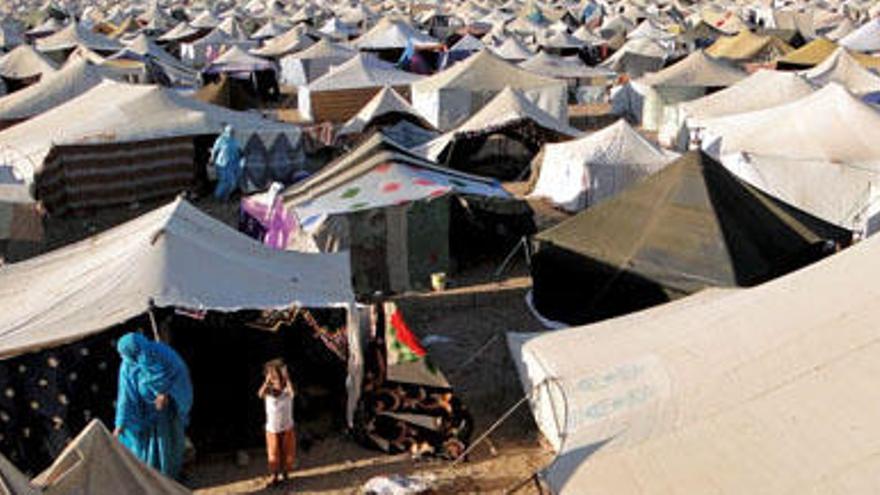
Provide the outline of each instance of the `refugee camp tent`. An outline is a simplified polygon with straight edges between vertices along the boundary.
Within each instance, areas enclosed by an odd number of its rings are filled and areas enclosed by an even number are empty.
[[[250,36],[252,39],[260,41],[270,39],[279,36],[285,32],[290,27],[283,24],[279,23],[272,19],[270,19]]]
[[[356,55],[357,51],[340,44],[334,43],[326,39],[322,39],[309,47],[286,56],[280,59],[280,82],[285,85],[296,86],[305,86],[327,73],[332,66],[341,65]]]
[[[117,440],[100,420],[96,419],[91,421],[77,437],[73,439],[52,465],[33,480],[33,484],[41,489],[40,493],[47,495],[65,495],[73,493],[87,493],[97,495],[107,495],[123,493],[135,495],[149,495],[159,493],[171,495],[185,495],[191,493],[188,489],[143,463],[121,443]]]
[[[606,128],[578,139],[562,143],[546,144],[533,164],[530,197],[545,198],[566,211],[576,212],[614,196],[637,181],[660,170],[664,166],[676,158],[676,154],[664,150],[642,136],[623,119]]]
[[[278,58],[301,51],[313,45],[315,42],[308,34],[308,28],[304,25],[297,25],[278,36],[266,41],[262,47],[252,49],[251,53],[263,57]]]
[[[57,65],[29,45],[21,45],[0,58],[0,75],[12,91],[37,81],[44,75],[57,71]]]
[[[231,34],[224,30],[217,27],[205,36],[188,43],[182,43],[180,47],[181,59],[186,63],[195,68],[200,68],[207,64],[226,50],[234,46],[237,46],[244,50],[249,50],[256,47],[258,43],[247,38],[246,34],[239,32],[235,34]]]
[[[782,69],[791,67],[800,68],[806,68],[815,66],[822,62],[838,48],[837,44],[825,38],[817,38],[801,47],[787,53],[777,59],[776,64],[778,69]]]
[[[469,34],[465,34],[445,52],[445,59],[439,68],[444,69],[458,62],[467,58],[485,48],[484,43],[477,38]]]
[[[372,99],[353,117],[343,125],[337,133],[337,137],[352,135],[359,135],[367,133],[370,128],[388,125],[403,120],[410,122],[429,131],[434,129],[406,100],[390,87],[385,87]]]
[[[333,39],[341,41],[346,41],[358,35],[360,31],[355,27],[353,27],[345,23],[337,17],[333,17],[329,19],[320,27],[319,32]]]
[[[206,74],[228,74],[240,77],[248,77],[255,72],[266,71],[275,71],[275,65],[269,60],[252,55],[248,53],[238,46],[232,46],[221,55],[206,65],[202,72]]]
[[[587,66],[578,56],[562,57],[551,55],[546,52],[541,51],[529,59],[519,64],[519,66],[536,74],[567,80],[573,87],[581,84],[588,85],[594,85],[602,87],[608,82],[614,80],[617,74],[607,69]]]
[[[0,327],[0,355],[4,358],[80,339],[146,312],[153,306],[229,312],[244,309],[285,309],[293,305],[308,307],[345,306],[353,303],[346,255],[319,255],[271,250],[256,244],[183,200],[179,199],[127,223],[86,240],[24,262],[4,266],[0,271],[0,291],[6,304]]]
[[[24,37],[17,27],[5,21],[0,22],[0,50],[9,51],[20,45],[25,43]]]
[[[109,395],[115,383],[114,363],[119,363],[112,339],[143,324],[147,311],[171,316],[180,311],[193,315],[210,312],[218,318],[234,318],[250,311],[252,321],[264,310],[288,311],[293,308],[337,308],[345,313],[342,327],[355,330],[346,333],[348,354],[343,362],[349,373],[346,418],[351,426],[360,390],[362,357],[347,254],[310,254],[281,251],[260,245],[180,199],[103,233],[30,260],[0,268],[0,293],[8,306],[0,323],[0,365],[3,390],[14,386],[15,400],[4,399],[3,410],[12,411],[16,421],[0,424],[4,437],[3,451],[16,451],[27,465],[34,466],[42,452],[63,448],[65,434],[91,414],[107,421],[113,418],[112,398],[96,404],[93,399]],[[45,434],[44,441],[36,443],[9,430],[26,427]],[[40,375],[20,376],[8,372],[21,366],[40,371]],[[51,381],[48,389],[27,385],[41,376]],[[67,380],[70,372],[78,373],[83,383]],[[212,345],[221,329],[218,324],[211,332]],[[58,415],[64,428],[56,429],[53,415]],[[28,402],[41,396],[34,413]],[[99,359],[85,363],[83,356],[92,355]],[[60,406],[54,394],[64,394]],[[193,381],[199,380],[193,367]]]
[[[491,48],[492,53],[493,52],[499,57],[505,60],[516,63],[527,59],[534,55],[534,52],[522,43],[518,37],[514,36],[509,36],[496,48]]]
[[[655,494],[679,493],[682,488],[694,493],[873,493],[876,483],[878,438],[871,406],[877,400],[872,383],[878,361],[876,288],[879,239],[869,239],[812,266],[754,288],[724,291],[712,290],[650,310],[590,326],[549,333],[508,335],[508,343],[542,432],[558,449],[557,459],[542,473],[554,494],[611,493],[624,495],[644,493],[646,486]]]
[[[142,33],[125,43],[126,47],[109,57],[108,61],[123,60],[137,61],[144,65],[144,70],[148,73],[156,67],[161,71],[167,81],[151,81],[156,83],[163,82],[175,86],[194,87],[199,85],[198,73],[170,54]],[[154,75],[151,79],[158,79]]]
[[[678,104],[701,97],[712,91],[730,86],[747,77],[746,73],[727,63],[710,57],[702,51],[696,51],[684,59],[658,72],[645,75],[637,81],[642,86],[647,88],[643,105],[641,125],[647,130],[672,129],[672,133],[678,130],[677,124],[680,120],[678,113]],[[666,135],[660,138],[662,143],[669,140],[672,136]]]
[[[581,136],[581,132],[546,112],[528,99],[523,93],[508,86],[504,89],[479,111],[453,130],[415,149],[417,153],[452,168],[504,180],[513,180],[521,176],[544,143],[564,141]]]
[[[688,149],[692,141],[701,137],[698,130],[702,128],[705,120],[765,109],[793,102],[811,94],[817,88],[796,73],[766,70],[759,70],[748,77],[727,88],[703,97],[680,104],[678,115],[680,120],[677,136],[673,141],[676,148],[680,150]],[[667,133],[671,134],[675,131],[670,129]]]
[[[20,471],[4,456],[0,453],[0,494],[5,495],[39,495],[38,489],[32,486],[25,475]]]
[[[880,171],[873,167],[819,160],[800,160],[783,157],[763,156],[750,153],[735,153],[721,158],[724,166],[741,179],[773,196],[828,222],[859,233],[865,236],[874,234],[880,227],[880,196]]]
[[[429,122],[442,131],[453,129],[473,115],[507,86],[520,91],[540,109],[563,122],[568,120],[567,87],[565,82],[532,73],[503,60],[485,49],[450,68],[412,84],[412,104]]]
[[[602,62],[600,66],[618,73],[624,73],[635,79],[641,77],[645,74],[660,70],[672,53],[671,49],[654,40],[646,38],[639,38],[628,41],[606,60]]]
[[[216,135],[228,123],[236,129],[236,137],[245,149],[250,139],[259,139],[268,148],[279,139],[286,139],[294,149],[300,150],[300,131],[292,125],[269,121],[257,115],[229,110],[184,97],[172,90],[156,86],[134,85],[106,81],[72,100],[36,117],[0,132],[0,145],[17,150],[18,154],[6,158],[28,175],[27,180],[34,183],[36,194],[50,212],[58,214],[171,196],[189,187],[196,175],[194,137]],[[69,169],[85,167],[90,173],[70,174]],[[121,156],[126,166],[118,167]]]
[[[119,42],[91,31],[78,22],[73,22],[61,30],[51,35],[36,41],[35,48],[57,62],[63,62],[71,51],[78,47],[83,47],[100,54],[108,55],[122,49],[123,45]]]
[[[716,58],[726,59],[738,62],[764,62],[772,60],[791,52],[793,48],[775,36],[755,34],[747,30],[743,30],[733,37],[721,37],[706,49],[706,54]]]
[[[880,19],[875,19],[870,20],[857,28],[853,31],[845,36],[839,39],[838,42],[841,46],[859,52],[874,52],[880,50]]]
[[[536,251],[532,258],[533,298],[535,308],[543,317],[570,324],[596,321],[652,306],[714,286],[727,287],[755,285],[812,262],[825,254],[825,240],[847,245],[850,232],[820,220],[775,199],[736,178],[720,164],[701,152],[693,151],[683,155],[659,172],[568,220],[535,236]]]
[[[92,65],[86,61],[81,59],[71,61],[60,70],[48,75],[35,84],[4,97],[0,98],[0,129],[4,128],[52,109],[88,91],[104,80],[104,75],[101,69]]]
[[[291,237],[287,248],[309,252],[330,252],[346,249],[351,251],[351,262],[356,292],[370,295],[379,289],[385,292],[399,292],[415,287],[426,287],[432,273],[450,271],[451,232],[449,195],[463,195],[475,198],[510,200],[511,196],[495,181],[450,170],[417,156],[380,134],[375,134],[355,149],[325,167],[317,173],[282,192],[285,206],[295,217],[299,226]]]
[[[705,127],[703,146],[721,156],[737,152],[745,152],[768,156],[776,156],[804,160],[818,160],[858,164],[875,167],[880,154],[880,114],[869,105],[861,101],[837,83],[831,83],[805,97],[790,103],[762,110],[705,120],[701,123]],[[791,125],[778,125],[789,121]]]
[[[432,47],[438,45],[439,41],[419,31],[403,20],[390,17],[383,17],[379,22],[352,42],[352,46],[362,51],[374,51],[403,50],[409,44],[417,48],[422,47]]]
[[[863,67],[860,63],[843,48],[839,48],[832,55],[828,57],[820,64],[802,73],[805,78],[817,86],[824,86],[830,82],[834,82],[842,85],[852,92],[858,95],[864,95],[880,91],[880,76]]]
[[[299,113],[306,119],[316,122],[328,121],[338,123],[344,122],[356,114],[358,110],[385,86],[391,86],[406,97],[409,97],[409,85],[419,80],[422,76],[399,70],[393,65],[368,54],[358,54],[341,65],[333,67],[325,74],[305,86],[299,87],[297,92]]]

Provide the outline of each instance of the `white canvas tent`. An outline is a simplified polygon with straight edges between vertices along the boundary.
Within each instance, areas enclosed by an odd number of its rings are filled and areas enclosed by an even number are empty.
[[[880,19],[874,18],[860,26],[845,36],[841,37],[837,42],[842,46],[846,48],[861,52],[872,52],[880,50]]]
[[[643,137],[623,119],[610,126],[576,140],[560,143],[546,144],[533,171],[537,176],[531,197],[546,198],[559,207],[571,212],[576,212],[614,195],[640,179],[660,170],[664,166],[676,158],[677,154],[663,150]]]
[[[49,36],[36,41],[36,48],[41,52],[50,54],[72,50],[78,47],[82,46],[96,52],[108,54],[122,49],[123,45],[117,41],[94,32],[88,29],[78,22],[73,22],[61,30]]]
[[[817,160],[801,160],[757,155],[750,153],[735,153],[721,158],[725,167],[743,180],[781,200],[828,222],[865,235],[873,235],[880,227],[880,168]]]
[[[340,44],[333,43],[325,38],[309,47],[286,56],[280,59],[280,83],[295,86],[305,86],[327,73],[331,67],[341,65],[356,55],[357,51]]]
[[[371,100],[351,119],[344,124],[337,133],[337,136],[342,136],[350,134],[358,134],[364,131],[367,126],[376,119],[386,115],[394,113],[409,116],[414,120],[423,122],[428,129],[430,126],[406,100],[390,87],[386,86]]]
[[[479,111],[453,130],[413,150],[418,154],[435,161],[441,158],[445,151],[459,139],[470,138],[476,134],[489,134],[510,125],[515,125],[529,121],[533,123],[538,127],[567,138],[576,138],[582,136],[581,132],[543,110],[525,96],[522,92],[507,86]]]
[[[871,93],[880,92],[880,77],[863,66],[843,48],[839,48],[820,64],[800,74],[816,86],[823,86],[831,82],[841,84],[850,91],[858,95],[865,95]]]
[[[357,328],[348,253],[317,255],[274,250],[237,232],[182,200],[178,200],[93,237],[21,263],[4,266],[0,271],[0,298],[5,306],[0,317],[0,357],[5,358],[78,340],[143,314],[152,306],[231,312],[248,309],[286,309],[292,307],[343,307],[348,309],[348,328]],[[358,331],[349,334],[348,422],[352,420],[360,389],[361,356]]]
[[[474,114],[503,89],[508,86],[520,91],[545,112],[562,121],[568,121],[567,86],[565,82],[532,73],[505,61],[486,49],[449,68],[412,85],[412,105],[436,127],[441,130],[453,129]]]
[[[0,58],[0,76],[11,79],[29,79],[39,76],[41,77],[56,71],[58,66],[52,61],[29,45],[21,45]]]
[[[100,69],[81,59],[70,62],[57,72],[50,74],[34,84],[0,99],[0,122],[12,122],[26,119],[50,110],[86,92],[104,80],[104,75]]]
[[[34,485],[39,486],[43,495],[68,495],[76,493],[95,495],[110,495],[123,493],[133,495],[149,495],[161,493],[168,495],[186,495],[191,493],[188,489],[163,475],[136,458],[131,452],[116,439],[100,420],[95,419],[90,422],[76,438],[60,453],[55,462],[34,480]]]
[[[877,166],[880,159],[880,113],[836,83],[832,83],[803,98],[790,103],[762,110],[702,121],[705,128],[704,147],[719,156],[741,152],[803,160],[817,160]]]
[[[542,430],[559,451],[555,460],[543,473],[554,494],[614,493],[620,495],[650,493],[776,494],[803,493],[873,494],[878,484],[880,438],[873,407],[880,397],[874,383],[880,361],[877,316],[880,239],[871,238],[836,255],[784,277],[750,289],[704,292],[680,301],[594,325],[538,335],[510,335],[508,342]]]
[[[380,50],[403,49],[410,43],[415,47],[436,46],[440,42],[430,36],[419,31],[401,19],[396,19],[389,17],[383,17],[381,21],[352,42],[352,46],[360,50]]]
[[[297,92],[298,108],[302,116],[307,119],[312,120],[321,113],[316,111],[313,99],[316,93],[329,92],[338,95],[347,91],[353,94],[369,90],[377,92],[384,86],[408,88],[411,84],[423,78],[423,76],[403,71],[397,68],[392,64],[380,60],[372,55],[360,53],[356,55],[346,62],[338,66],[332,67],[327,73],[311,82],[306,86],[300,87]],[[370,92],[366,100],[370,99],[374,94]],[[351,114],[345,117],[347,121]]]
[[[705,120],[760,110],[790,103],[809,95],[816,87],[799,75],[791,72],[760,70],[731,86],[706,96],[679,104],[678,113],[678,122],[672,121],[665,123],[663,131],[680,151],[688,149],[693,129],[701,128]]]
[[[27,477],[20,471],[4,456],[0,453],[0,495],[39,495],[39,490],[31,485]]]
[[[239,141],[245,144],[255,133],[269,146],[281,135],[285,135],[291,144],[299,146],[300,131],[292,125],[269,121],[257,115],[230,110],[182,96],[172,90],[156,86],[127,84],[110,81],[105,81],[87,92],[54,109],[0,133],[0,146],[7,146],[18,151],[21,156],[11,157],[20,170],[38,172],[53,146],[65,144],[77,144],[124,143],[187,136],[218,134],[227,123],[235,127]]]
[[[745,72],[728,63],[710,57],[702,51],[696,51],[684,59],[658,72],[645,75],[636,82],[647,89],[644,99],[641,124],[646,130],[659,131],[670,123],[673,128],[681,120],[678,114],[678,104],[704,96],[708,90],[728,87],[747,77]],[[661,136],[661,142],[668,139],[674,136]]]

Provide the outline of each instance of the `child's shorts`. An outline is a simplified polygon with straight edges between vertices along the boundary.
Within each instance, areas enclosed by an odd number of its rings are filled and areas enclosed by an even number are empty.
[[[285,472],[293,471],[296,449],[294,430],[292,428],[279,433],[266,432],[266,441],[269,470],[274,473]]]

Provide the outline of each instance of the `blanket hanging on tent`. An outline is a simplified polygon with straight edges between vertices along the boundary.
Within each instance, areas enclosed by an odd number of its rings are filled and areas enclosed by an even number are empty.
[[[410,452],[415,455],[434,455],[453,460],[467,448],[472,430],[472,418],[440,370],[430,362],[427,351],[405,321],[401,312],[394,303],[384,303],[383,319],[377,325],[371,348],[369,370],[365,379],[364,392],[355,425],[357,436],[363,443],[390,453]]]

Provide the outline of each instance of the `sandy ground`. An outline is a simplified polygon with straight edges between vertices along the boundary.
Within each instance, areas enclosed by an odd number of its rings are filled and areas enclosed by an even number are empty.
[[[405,456],[392,456],[362,448],[341,433],[324,439],[300,454],[297,471],[287,488],[265,489],[264,455],[261,450],[248,451],[250,462],[246,467],[238,467],[232,454],[200,460],[190,471],[188,483],[198,494],[260,493],[350,494],[359,492],[361,486],[373,476],[396,474],[428,474],[435,477],[435,493],[504,493],[548,463],[551,458],[549,451],[542,446],[527,406],[522,405],[485,441],[477,446],[467,461],[456,465],[448,461],[417,461]],[[475,439],[524,396],[502,335],[507,331],[537,331],[541,328],[529,313],[522,299],[530,283],[522,264],[518,262],[504,280],[474,284],[473,279],[490,280],[491,266],[452,280],[453,288],[443,293],[403,295],[397,300],[410,326],[423,339],[433,334],[435,343],[429,347],[430,355],[461,395],[475,417]],[[516,493],[535,493],[534,485],[528,484]]]

